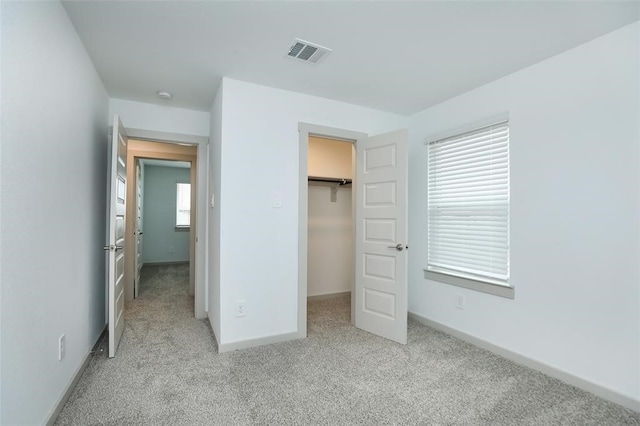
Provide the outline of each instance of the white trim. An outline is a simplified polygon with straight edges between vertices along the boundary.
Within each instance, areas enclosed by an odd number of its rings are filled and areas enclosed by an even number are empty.
[[[129,138],[138,139],[143,139],[153,141],[163,141],[173,143],[183,143],[191,145],[198,145],[202,144],[207,145],[209,142],[209,138],[204,136],[191,135],[176,133],[172,133],[141,129],[129,128],[125,128]]]
[[[195,317],[199,319],[206,319],[206,284],[207,256],[206,237],[207,215],[208,167],[208,149],[209,137],[163,132],[143,129],[125,128],[129,138],[168,143],[183,143],[197,146],[197,190],[195,262],[195,293],[194,297]]]
[[[366,133],[352,131],[329,127],[300,122],[298,127],[299,133],[299,188],[298,251],[298,334],[302,337],[306,337],[307,323],[307,283],[308,211],[308,139],[310,135],[348,142],[356,144],[368,137]],[[355,310],[354,306],[355,298],[351,298],[351,312],[352,324],[355,320]],[[352,216],[355,211],[356,185],[352,193]],[[353,172],[355,177],[355,159],[353,160]],[[354,232],[353,238],[355,241],[355,225]]]
[[[218,353],[223,353],[232,351],[277,343],[294,340],[306,337],[306,330],[304,336],[297,332],[287,333],[260,338],[244,340],[222,344],[218,343]]]
[[[309,135],[313,136],[317,136],[328,139],[347,142],[354,142],[359,139],[367,138],[367,133],[358,132],[313,124],[300,122],[298,127],[300,133],[307,133],[307,139]]]
[[[624,395],[607,387],[595,383],[526,356],[494,344],[461,331],[450,327],[417,314],[409,312],[409,318],[437,330],[458,338],[476,346],[480,347],[516,363],[543,373],[609,401],[620,405],[636,412],[640,412],[640,401],[629,396]]]
[[[104,337],[106,336],[108,325],[106,325],[92,348],[84,357],[82,361],[74,373],[71,379],[66,386],[64,391],[47,417],[46,425],[51,426],[54,424],[69,398],[75,389],[85,370],[89,364],[95,351]]]
[[[186,260],[188,261],[178,261],[158,262],[147,262],[142,266],[162,266],[183,265],[188,265],[190,261]]]
[[[485,118],[448,129],[444,131],[431,134],[426,137],[423,144],[428,145],[429,143],[465,133],[502,122],[509,121],[509,112],[503,112],[494,115],[485,117]]]
[[[424,278],[431,281],[452,285],[484,293],[498,296],[510,299],[515,299],[515,289],[513,286],[501,285],[472,279],[472,278],[457,276],[431,271],[424,269]]]
[[[84,357],[81,363],[74,373],[71,379],[65,388],[63,393],[58,400],[50,413],[46,422],[46,426],[50,426],[54,424],[69,398],[75,389],[78,383],[89,363],[92,357],[92,353],[88,352]]]

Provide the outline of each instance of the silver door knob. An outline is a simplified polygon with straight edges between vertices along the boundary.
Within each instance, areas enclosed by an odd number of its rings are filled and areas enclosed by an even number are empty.
[[[406,247],[408,250],[408,246],[405,247],[404,245],[399,243],[400,244],[398,244],[394,246],[388,246],[388,248],[396,249],[398,252],[403,251]]]

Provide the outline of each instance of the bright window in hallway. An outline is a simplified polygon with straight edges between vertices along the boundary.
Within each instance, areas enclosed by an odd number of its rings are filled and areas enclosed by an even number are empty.
[[[187,228],[190,226],[190,217],[191,195],[191,189],[189,183],[177,183],[176,212],[176,227],[180,227]]]

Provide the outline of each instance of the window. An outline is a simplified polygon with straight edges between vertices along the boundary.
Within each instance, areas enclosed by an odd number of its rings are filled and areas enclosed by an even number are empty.
[[[190,184],[188,183],[177,183],[176,211],[176,227],[184,228],[188,228],[190,224],[191,191]]]
[[[427,210],[427,268],[425,272],[426,278],[513,298],[513,292],[509,284],[509,129],[508,120],[428,143]]]

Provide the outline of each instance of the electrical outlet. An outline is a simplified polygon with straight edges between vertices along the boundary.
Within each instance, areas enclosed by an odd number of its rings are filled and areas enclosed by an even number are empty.
[[[246,314],[246,305],[245,307],[246,302],[244,301],[237,301],[236,303],[235,316],[238,317],[244,317]]]
[[[272,207],[275,208],[282,208],[283,203],[281,193],[277,191],[275,191],[274,193],[273,191],[272,202]]]
[[[175,253],[175,248],[174,246],[170,246],[169,249],[169,253],[171,254]]]
[[[66,338],[64,334],[62,334],[59,338],[59,345],[58,350],[59,348],[58,360],[61,361],[64,359],[66,348]]]
[[[465,305],[464,296],[460,294],[456,295],[456,308],[459,309],[464,310]]]

